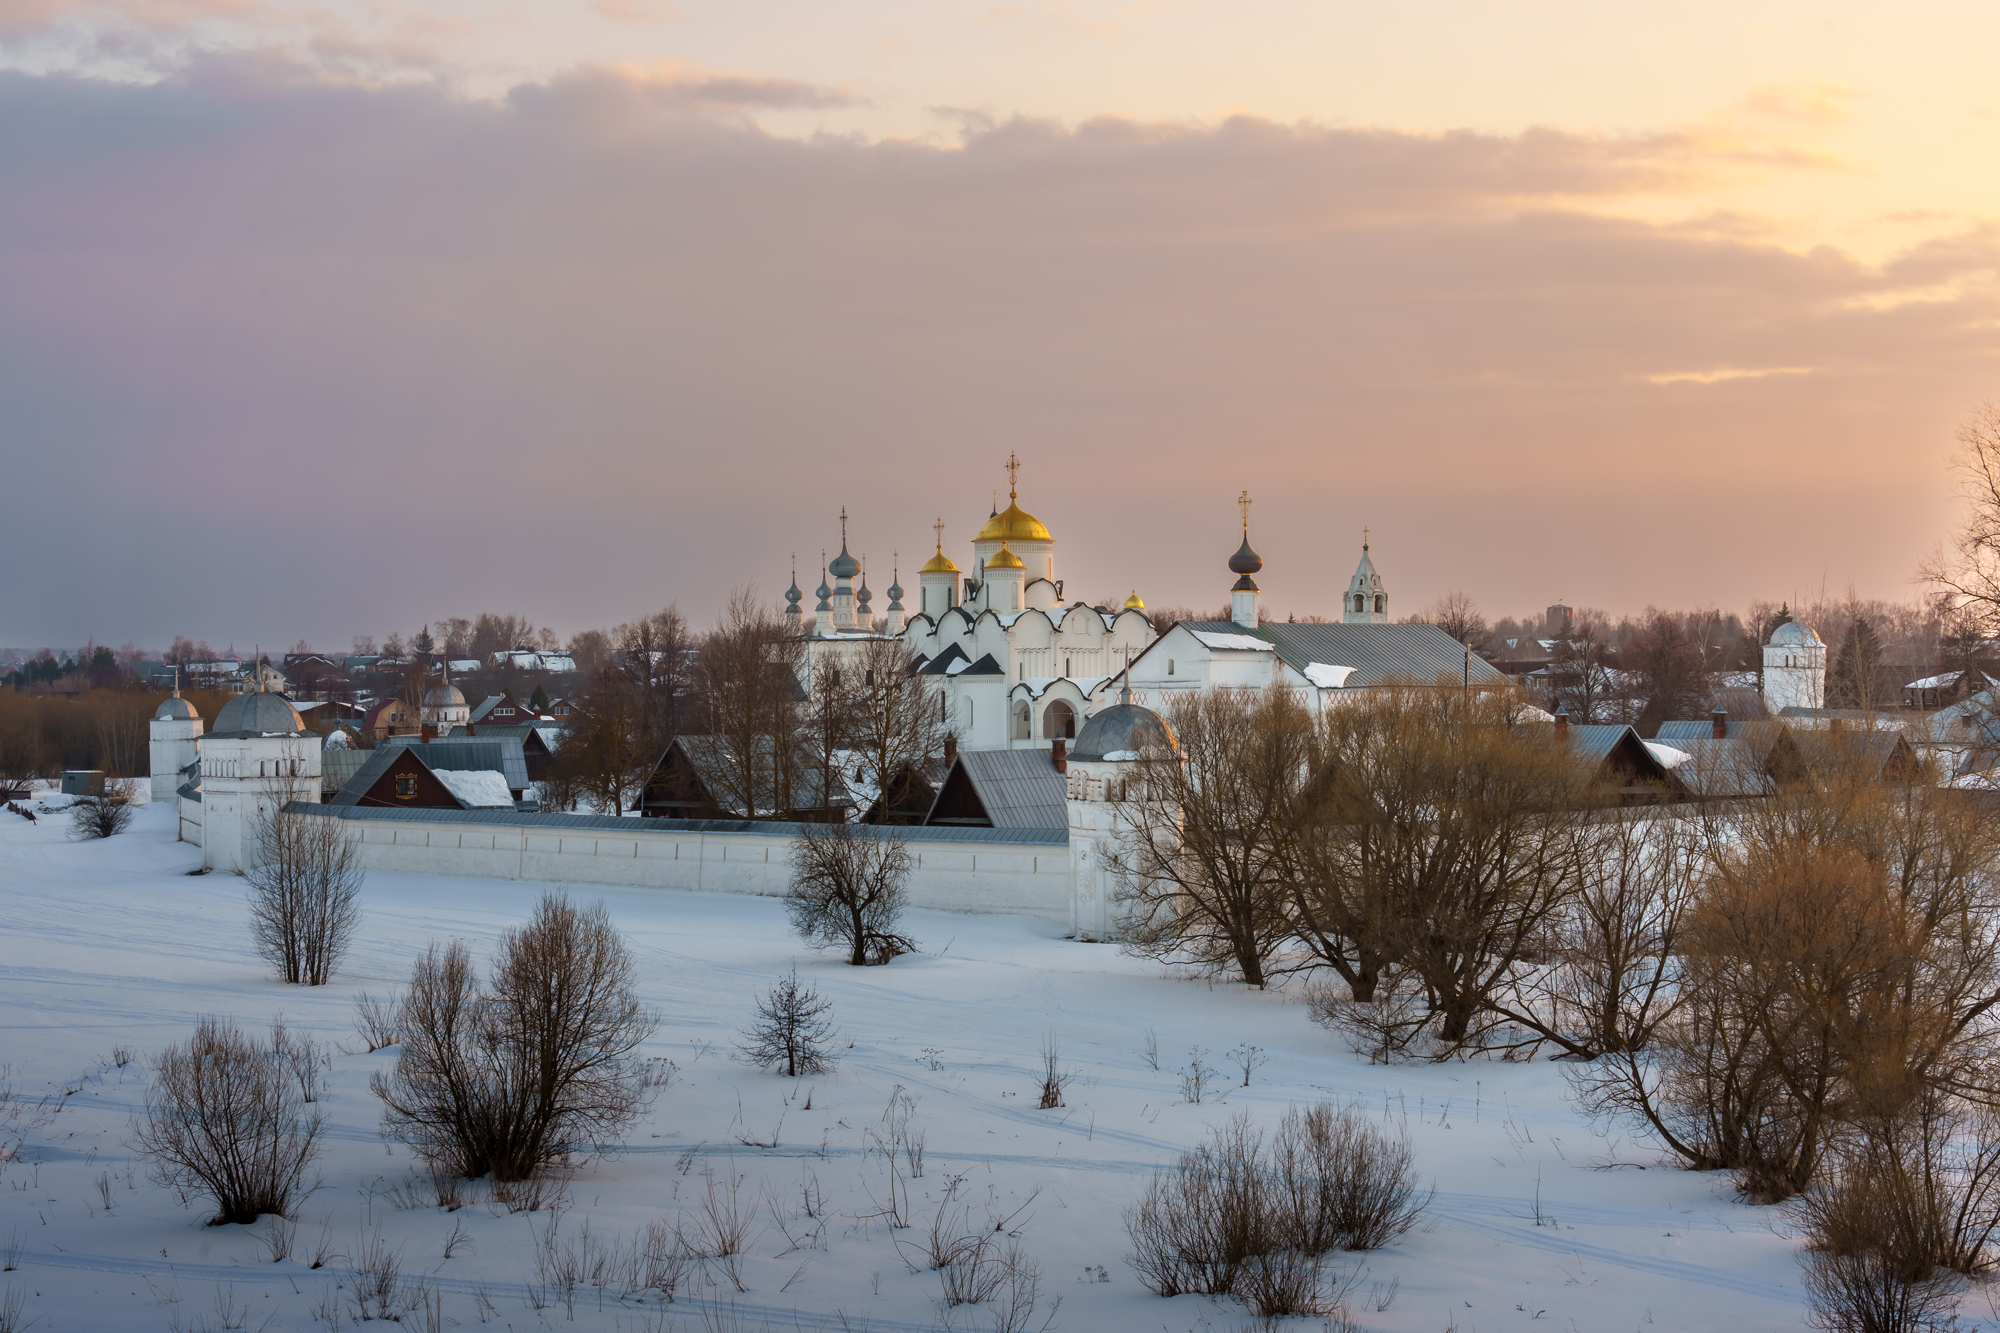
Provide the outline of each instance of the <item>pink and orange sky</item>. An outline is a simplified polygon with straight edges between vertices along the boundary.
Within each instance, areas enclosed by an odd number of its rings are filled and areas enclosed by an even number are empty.
[[[896,550],[906,574],[927,555],[934,516],[962,556],[1013,451],[1023,458],[1022,501],[1053,527],[1070,594],[1212,604],[1225,599],[1239,490],[1251,490],[1267,600],[1281,613],[1331,611],[1366,525],[1399,613],[1458,587],[1498,616],[1563,599],[1615,609],[1784,599],[1823,588],[1906,599],[1915,565],[1951,528],[1953,430],[2000,385],[2000,10],[1990,6],[1445,4],[653,0],[0,0],[0,527],[7,535],[0,643],[345,640],[484,609],[521,611],[566,633],[675,602],[703,620],[741,583],[777,594],[796,550],[805,586],[844,504],[878,590]]]

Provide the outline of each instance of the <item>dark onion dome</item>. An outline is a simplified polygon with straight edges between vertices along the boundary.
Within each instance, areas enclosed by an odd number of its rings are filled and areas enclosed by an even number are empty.
[[[786,592],[784,599],[789,606],[796,607],[801,601],[803,595],[796,583],[796,575],[793,574],[791,585]]]
[[[1260,556],[1249,545],[1246,529],[1239,551],[1229,559],[1228,566],[1231,572],[1247,577],[1260,571],[1263,563]]]
[[[823,602],[831,596],[831,591],[827,585],[824,576],[821,583],[816,591],[819,599]]]
[[[864,608],[868,606],[872,598],[872,594],[866,584],[864,575],[863,581],[855,595],[855,599],[858,605]]]
[[[290,702],[279,694],[253,691],[235,696],[219,710],[213,730],[207,734],[211,738],[302,733],[305,729],[303,721]]]
[[[1088,717],[1071,747],[1069,757],[1076,760],[1101,761],[1114,754],[1123,758],[1134,757],[1152,747],[1175,748],[1176,741],[1170,727],[1159,714],[1150,709],[1127,702],[1121,702]]]
[[[163,700],[154,714],[154,720],[191,720],[200,718],[198,711],[186,700],[176,696]]]
[[[905,593],[898,581],[893,581],[888,590],[888,595],[892,601],[899,601]]]
[[[852,579],[860,570],[860,564],[848,553],[844,541],[840,554],[828,565],[828,573],[837,579]]]

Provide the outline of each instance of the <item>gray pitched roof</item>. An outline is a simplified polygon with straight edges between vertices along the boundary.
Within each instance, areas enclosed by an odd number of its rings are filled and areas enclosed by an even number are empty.
[[[511,790],[521,791],[529,787],[523,742],[519,737],[490,734],[483,728],[476,736],[450,735],[427,742],[409,743],[400,738],[388,738],[388,746],[407,746],[418,751],[432,769],[463,771],[500,771]]]
[[[730,781],[730,768],[736,761],[720,737],[680,735],[670,744],[684,756],[707,793],[718,807],[739,815],[746,814],[733,790],[740,785]],[[837,786],[829,799],[822,794],[821,781],[826,772],[802,753],[794,757],[791,810],[813,810],[852,802],[842,775],[836,766],[831,775]],[[768,792],[774,780],[770,774],[772,748],[767,741],[757,761],[763,769],[758,784]]]
[[[367,762],[375,751],[350,749],[323,750],[321,758],[322,775],[322,790],[339,792]]]
[[[1286,664],[1302,674],[1309,663],[1354,667],[1347,688],[1378,686],[1393,679],[1428,684],[1442,676],[1462,680],[1467,674],[1467,647],[1433,624],[1265,623],[1252,631],[1231,621],[1188,621],[1181,624],[1190,630],[1248,636],[1269,641]],[[1472,684],[1491,684],[1505,681],[1506,676],[1474,653],[1468,670]]]
[[[1048,751],[1040,749],[961,751],[955,765],[965,773],[995,829],[1041,828],[1067,829],[1067,777],[1056,771]]]
[[[1655,741],[1687,754],[1689,758],[1672,769],[1673,774],[1695,796],[1714,798],[1771,795],[1777,787],[1766,771],[1764,761],[1757,748],[1741,737],[1719,740],[1705,733],[1701,736]]]
[[[305,731],[303,720],[287,699],[277,693],[253,691],[235,696],[219,709],[213,729],[207,733],[208,738],[269,735],[299,735]]]

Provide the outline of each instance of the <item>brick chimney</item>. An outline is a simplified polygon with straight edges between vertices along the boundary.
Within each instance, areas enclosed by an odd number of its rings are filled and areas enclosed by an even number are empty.
[[[1725,709],[1718,707],[1711,712],[1712,738],[1718,740],[1727,739],[1727,713]]]
[[[1566,740],[1570,719],[1566,702],[1559,705],[1554,718],[1555,733],[1558,739]]]
[[[944,741],[944,760],[948,768],[955,763],[957,755],[957,742],[955,736],[947,735]]]
[[[1055,737],[1052,744],[1051,756],[1054,769],[1060,774],[1067,774],[1066,742],[1063,737]]]

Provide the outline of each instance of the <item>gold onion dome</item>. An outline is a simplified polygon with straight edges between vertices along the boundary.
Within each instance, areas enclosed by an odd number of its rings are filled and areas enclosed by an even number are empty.
[[[920,568],[920,573],[924,574],[937,573],[959,573],[958,567],[940,550]]]
[[[1053,541],[1050,531],[1036,518],[1021,509],[1011,495],[1009,508],[991,516],[975,537],[975,541]]]
[[[1024,562],[1007,548],[1004,539],[1001,549],[985,563],[987,569],[1025,569]],[[1039,530],[1040,524],[1035,525]]]
[[[1145,604],[1134,589],[1123,604],[1123,609],[1143,610]]]

